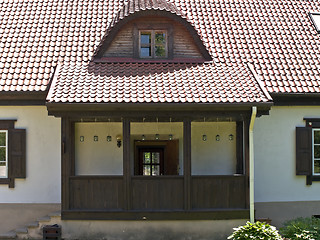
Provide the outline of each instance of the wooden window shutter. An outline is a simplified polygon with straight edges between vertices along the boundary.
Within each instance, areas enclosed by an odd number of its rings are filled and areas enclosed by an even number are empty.
[[[312,128],[304,127],[296,127],[296,175],[312,175]]]
[[[26,130],[24,129],[11,129],[7,132],[9,133],[8,143],[9,147],[8,151],[9,159],[9,177],[12,178],[26,178]]]
[[[167,175],[178,175],[179,173],[179,168],[178,170],[179,162],[179,141],[177,140],[169,140],[171,141],[167,141],[166,147],[165,152],[166,150],[166,155],[164,161],[164,174]]]

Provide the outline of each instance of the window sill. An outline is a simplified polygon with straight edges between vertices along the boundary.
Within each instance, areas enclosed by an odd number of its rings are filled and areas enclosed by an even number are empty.
[[[320,176],[316,175],[316,176],[311,175],[313,176],[306,176],[306,180],[307,184],[306,182],[307,185],[312,185],[312,182],[316,181],[320,181]]]
[[[9,188],[14,188],[14,180],[9,178],[0,178],[0,184],[8,184],[9,186]]]

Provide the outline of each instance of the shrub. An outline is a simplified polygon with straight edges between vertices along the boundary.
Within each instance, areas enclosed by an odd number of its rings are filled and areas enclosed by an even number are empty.
[[[286,238],[288,238],[292,240],[298,240],[302,239],[305,240],[320,240],[320,219],[318,219],[313,217],[311,218],[299,218],[285,222],[283,227],[280,229],[280,233]]]
[[[234,228],[234,230],[233,234],[228,237],[228,239],[237,240],[249,240],[251,239],[256,240],[254,239],[261,240],[281,240],[282,238],[274,226],[270,226],[269,224],[256,221],[258,222],[252,223],[248,222],[243,226],[239,226],[238,228]]]

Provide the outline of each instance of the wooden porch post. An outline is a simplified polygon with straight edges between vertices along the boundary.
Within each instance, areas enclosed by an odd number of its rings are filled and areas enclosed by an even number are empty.
[[[184,178],[184,206],[185,210],[190,210],[191,208],[191,119],[187,119],[183,121],[183,150]]]
[[[123,118],[123,164],[124,194],[124,206],[125,210],[130,210],[132,205],[131,200],[131,181],[130,160],[130,120],[125,118],[124,120]]]
[[[62,193],[61,199],[62,197],[61,206],[62,210],[68,210],[70,209],[69,194],[70,189],[69,188],[69,179],[73,171],[74,167],[73,165],[72,167],[72,152],[73,150],[72,146],[73,140],[72,142],[73,133],[71,123],[69,118],[67,117],[62,117],[61,122],[61,173],[62,177],[61,182],[62,180],[61,195]]]

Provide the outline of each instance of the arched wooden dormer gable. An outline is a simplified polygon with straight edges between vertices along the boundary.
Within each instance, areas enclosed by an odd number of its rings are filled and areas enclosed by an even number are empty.
[[[204,45],[199,34],[194,27],[189,19],[172,3],[162,0],[129,0],[119,11],[110,24],[102,40],[95,53],[94,58],[95,61],[111,61],[115,58],[130,59],[135,59],[137,60],[141,58],[140,54],[141,40],[140,42],[141,31],[148,31],[154,34],[160,30],[164,30],[166,38],[166,52],[165,57],[149,57],[154,60],[156,58],[162,60],[194,59],[207,61],[212,59],[208,51]]]

